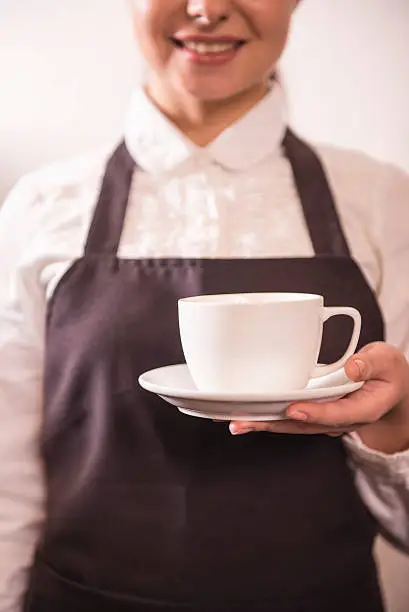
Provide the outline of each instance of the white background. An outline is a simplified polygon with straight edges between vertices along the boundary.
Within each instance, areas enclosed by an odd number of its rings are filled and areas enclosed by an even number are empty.
[[[129,93],[141,72],[132,36],[125,0],[0,0],[0,201],[18,177],[40,165],[115,141],[120,133]],[[409,169],[409,0],[304,0],[295,22],[288,51],[282,67],[290,102],[292,123],[303,134],[312,139],[360,149]],[[409,608],[409,563],[382,546],[382,566],[393,612],[407,612]]]

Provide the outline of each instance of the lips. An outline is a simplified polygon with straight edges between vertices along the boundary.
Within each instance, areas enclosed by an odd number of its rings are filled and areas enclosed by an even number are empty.
[[[246,41],[234,38],[229,38],[225,37],[221,38],[186,37],[185,38],[172,37],[171,42],[177,47],[202,56],[207,55],[218,55],[235,51],[244,45]]]

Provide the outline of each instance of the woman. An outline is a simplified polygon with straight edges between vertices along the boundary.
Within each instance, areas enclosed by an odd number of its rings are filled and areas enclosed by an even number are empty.
[[[0,295],[0,407],[3,425],[0,441],[0,612],[56,612],[222,612],[279,610],[285,612],[378,612],[383,609],[371,547],[379,528],[398,546],[409,551],[409,367],[403,353],[409,339],[408,290],[409,256],[407,238],[409,180],[401,173],[357,154],[320,149],[318,153],[286,129],[281,88],[267,78],[284,48],[296,0],[136,0],[133,4],[135,31],[148,68],[145,86],[133,99],[124,141],[110,159],[82,160],[33,175],[18,185],[3,208],[0,223],[3,268]],[[366,382],[362,390],[337,403],[289,407],[289,422],[273,424],[219,423],[186,417],[141,390],[135,381],[143,370],[182,361],[177,324],[177,298],[198,293],[277,290],[322,293],[328,303],[356,306],[363,314],[362,350],[346,364],[349,377]],[[328,329],[322,359],[332,360],[343,351],[348,330],[339,324]],[[390,343],[384,343],[384,318]]]

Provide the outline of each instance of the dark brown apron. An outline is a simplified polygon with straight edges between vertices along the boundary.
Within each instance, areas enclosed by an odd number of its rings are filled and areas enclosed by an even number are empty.
[[[177,298],[204,293],[282,291],[311,292],[324,295],[326,304],[358,307],[363,316],[362,345],[383,338],[383,319],[373,294],[350,254],[323,169],[314,152],[290,132],[285,136],[284,149],[291,165],[316,257],[281,259],[119,259],[117,255],[135,164],[123,143],[109,162],[83,257],[74,263],[57,287],[48,309],[44,421],[42,449],[47,481],[47,519],[36,556],[25,601],[25,612],[379,612],[383,609],[372,552],[376,526],[358,495],[341,440],[323,436],[297,436],[262,433],[233,437],[225,424],[188,417],[138,386],[138,377],[144,370],[184,361],[178,334]],[[351,323],[338,317],[326,325],[321,361],[334,361],[345,350]]]

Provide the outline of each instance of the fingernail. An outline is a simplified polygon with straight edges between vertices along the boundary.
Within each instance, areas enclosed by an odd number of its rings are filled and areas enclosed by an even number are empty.
[[[364,377],[366,373],[366,366],[364,362],[360,359],[358,358],[353,360],[354,362],[354,363],[358,369],[359,375],[360,377]]]
[[[297,410],[292,410],[288,412],[288,417],[291,419],[301,421],[306,421],[309,419],[309,415],[307,413]]]
[[[255,430],[251,428],[241,428],[233,423],[232,422],[229,426],[230,431],[232,435],[242,435],[253,432]]]

